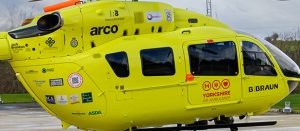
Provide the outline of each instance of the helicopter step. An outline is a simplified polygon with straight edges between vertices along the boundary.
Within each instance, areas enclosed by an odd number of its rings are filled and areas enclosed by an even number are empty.
[[[211,129],[226,128],[230,128],[231,130],[231,131],[235,130],[236,131],[238,130],[238,127],[244,127],[261,126],[269,126],[274,125],[278,122],[276,121],[268,121],[264,122],[257,122],[241,123],[225,124],[207,125],[196,125],[188,126],[190,125],[184,126],[171,127],[153,128],[135,129],[132,131],[151,131],[155,130],[164,131],[172,131],[189,130],[204,130]]]

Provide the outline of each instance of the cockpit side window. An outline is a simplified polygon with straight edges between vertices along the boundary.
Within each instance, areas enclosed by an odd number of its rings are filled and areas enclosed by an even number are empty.
[[[129,75],[129,67],[127,54],[124,52],[118,52],[116,53],[108,54],[106,55],[106,59],[116,75],[119,77],[128,77]]]
[[[190,63],[191,74],[195,75],[196,76],[234,76],[238,75],[238,64],[236,48],[235,43],[230,41],[228,42],[209,43],[205,44],[197,44],[188,46],[188,50]]]
[[[269,58],[266,54],[260,47],[253,43],[248,41],[242,41],[242,46],[244,65],[244,71],[246,75],[250,75],[265,76],[277,76],[277,74],[274,68],[274,66],[272,62],[271,62]]]

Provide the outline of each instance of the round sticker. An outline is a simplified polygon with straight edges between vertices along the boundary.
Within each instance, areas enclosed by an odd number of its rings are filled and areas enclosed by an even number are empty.
[[[152,14],[148,14],[147,17],[148,20],[152,20],[153,19],[153,15]]]
[[[204,82],[202,86],[205,91],[209,91],[211,88],[211,83],[209,81],[205,81],[207,82]]]
[[[77,73],[72,73],[68,78],[68,82],[71,87],[76,88],[80,87],[82,85],[83,81],[83,79],[81,75]]]
[[[70,41],[70,45],[74,48],[76,48],[78,45],[78,40],[77,42],[76,38],[72,38],[71,43]]]
[[[221,85],[220,82],[221,81],[216,80],[214,82],[213,80],[212,86],[214,90],[219,90]]]
[[[222,82],[222,86],[224,89],[228,89],[230,86],[230,81],[228,79],[224,79]]]

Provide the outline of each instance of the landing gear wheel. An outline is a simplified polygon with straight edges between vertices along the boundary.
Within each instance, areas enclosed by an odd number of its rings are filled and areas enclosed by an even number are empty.
[[[177,124],[178,129],[179,128],[182,127],[182,124]],[[172,130],[175,131],[181,131],[179,130]]]
[[[207,126],[208,125],[208,121],[206,120],[199,120],[201,121],[196,121],[192,124],[188,124],[188,126],[199,126],[199,125],[203,126]],[[197,130],[192,130],[195,131]]]
[[[216,118],[214,119],[215,125],[229,124],[233,124],[234,122],[234,121],[233,117],[229,117],[221,116],[220,117],[219,121],[218,118]],[[233,131],[238,131],[238,128],[236,127],[230,127],[230,130]]]
[[[233,131],[238,131],[238,128],[236,127],[230,127],[230,130]]]
[[[126,131],[133,131],[137,129],[137,127],[131,127],[125,130]]]
[[[214,121],[216,125],[225,124],[233,124],[234,122],[234,121],[233,117],[229,117],[221,116],[219,121],[218,118],[215,118]]]
[[[206,120],[199,120],[201,121],[196,121],[192,124],[188,124],[188,126],[193,126],[202,125],[206,125],[204,126],[208,125],[208,121]]]

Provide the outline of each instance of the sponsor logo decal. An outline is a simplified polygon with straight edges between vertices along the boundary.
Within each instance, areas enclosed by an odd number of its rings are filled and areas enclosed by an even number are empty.
[[[88,103],[93,102],[93,100],[92,93],[90,92],[86,93],[83,93],[81,94],[82,98],[82,103]]]
[[[82,85],[83,81],[83,80],[82,76],[78,73],[72,73],[68,78],[68,82],[71,87],[76,88],[80,87]]]
[[[166,15],[166,19],[168,22],[172,22],[173,20],[172,12],[170,10],[166,9],[165,11]]]
[[[98,115],[102,114],[101,111],[91,111],[87,114],[90,115]]]
[[[43,73],[50,72],[54,72],[54,68],[43,68],[42,71]]]
[[[277,84],[268,84],[266,85],[262,85],[253,87],[249,87],[249,92],[259,92],[263,91],[274,90],[279,88],[279,85]]]
[[[107,34],[105,35],[112,33],[113,33],[113,34],[118,32],[118,26],[116,25],[112,25],[114,26],[106,26],[96,27],[92,27],[91,30],[90,34],[91,36],[98,35],[102,35],[102,33]]]
[[[76,110],[78,111],[73,112],[72,115],[84,115],[87,114],[80,111]]]
[[[117,10],[111,10],[110,13],[110,17],[114,17],[119,16],[119,11]]]
[[[22,49],[26,47],[25,45],[20,45],[17,43],[13,44],[11,44],[11,49]]]
[[[146,12],[147,22],[161,22],[162,20],[162,16],[160,12]]]
[[[106,21],[121,21],[125,20],[125,17],[119,17],[117,18],[110,18],[104,20]]]
[[[49,82],[51,87],[56,86],[63,86],[63,78],[59,78],[57,79],[50,79]]]
[[[47,81],[43,80],[34,80],[34,84],[35,83],[37,87],[40,87]]]
[[[74,95],[70,95],[70,103],[73,104],[80,103],[79,99],[79,95],[77,94],[72,94]]]
[[[18,53],[19,51],[23,51],[28,45],[27,43],[24,47],[24,45],[20,45],[17,43],[13,43],[15,44],[11,44],[11,49],[12,49],[14,53]]]
[[[53,95],[46,95],[46,100],[48,104],[56,104],[55,99]]]
[[[68,104],[68,100],[66,95],[58,95],[56,96],[57,100],[57,103],[63,105],[64,105]]]
[[[75,112],[73,113],[71,114],[73,115],[85,115],[86,113]]]
[[[76,48],[78,46],[78,42],[76,38],[72,38],[72,41],[71,39],[70,45],[74,48]]]
[[[51,47],[55,44],[55,40],[54,40],[50,37],[44,42],[50,47]]]
[[[26,70],[25,73],[28,74],[35,74],[39,72],[36,70]]]

